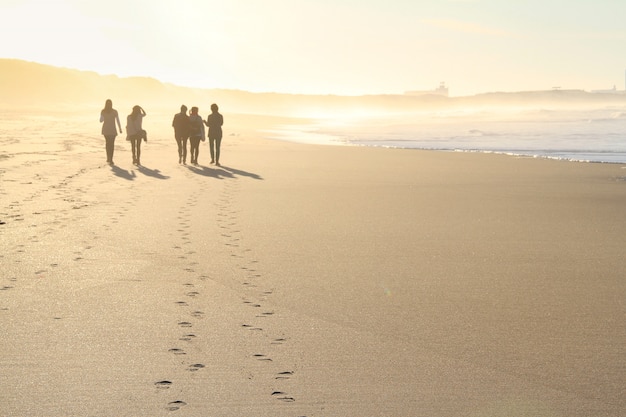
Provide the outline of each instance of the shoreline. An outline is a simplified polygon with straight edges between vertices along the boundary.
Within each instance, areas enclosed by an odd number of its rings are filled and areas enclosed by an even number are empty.
[[[585,111],[571,113],[552,110],[519,111],[511,114],[485,111],[462,115],[436,113],[429,115],[420,114],[388,116],[348,117],[340,113],[334,116],[312,119],[307,123],[285,123],[272,132],[273,138],[290,140],[299,143],[379,147],[385,148],[414,149],[459,152],[483,152],[586,162],[626,163],[626,148],[619,139],[626,135],[622,121],[625,114],[617,109],[603,109],[600,113]]]
[[[387,149],[396,149],[426,151],[457,153],[475,153],[501,155],[520,158],[542,159],[569,162],[575,162],[597,164],[615,164],[626,165],[626,160],[609,161],[605,160],[580,159],[573,156],[550,156],[549,153],[555,153],[543,150],[527,153],[504,150],[460,149],[436,148],[432,148],[395,145],[391,144],[371,144],[355,143],[348,141],[344,141],[337,135],[322,133],[315,133],[307,130],[275,129],[274,130],[264,131],[262,133],[271,135],[264,135],[264,139],[283,141],[294,143],[327,146],[341,146],[364,147]]]
[[[321,133],[316,133],[304,130],[284,130],[276,129],[262,133],[269,133],[276,136],[263,136],[269,140],[276,140],[304,144],[330,146],[342,146],[365,147],[387,149],[398,149],[458,153],[476,153],[502,155],[521,158],[545,159],[558,161],[607,164],[617,164],[626,165],[626,153],[624,156],[614,155],[618,158],[624,158],[624,160],[606,160],[584,159],[579,156],[550,156],[550,154],[559,153],[567,154],[569,152],[563,151],[553,151],[549,152],[545,150],[529,151],[494,150],[476,149],[430,148],[415,146],[410,146],[394,145],[392,140],[389,144],[372,144],[356,143],[342,140],[340,136],[331,134]],[[581,153],[584,155],[590,155],[604,152],[593,152]]]

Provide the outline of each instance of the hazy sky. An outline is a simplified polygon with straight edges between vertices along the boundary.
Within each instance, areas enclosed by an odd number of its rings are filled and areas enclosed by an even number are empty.
[[[452,96],[498,91],[542,90],[555,87],[590,90],[596,89],[625,88],[626,54],[626,0],[620,0],[349,0],[0,0],[0,57],[20,59],[120,76],[145,75],[176,84],[206,88],[231,88],[254,91],[360,95],[433,89],[442,81],[446,81]]]

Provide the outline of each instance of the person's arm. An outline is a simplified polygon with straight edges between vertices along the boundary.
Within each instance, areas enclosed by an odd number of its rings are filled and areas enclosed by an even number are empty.
[[[119,116],[120,115],[116,114],[116,120],[119,130],[120,135],[122,133],[122,129],[120,121]]]
[[[147,114],[141,106],[140,109],[140,110],[142,114],[142,116],[146,116]]]
[[[100,118],[100,122],[101,124],[104,120],[104,116],[102,112],[101,111]]]

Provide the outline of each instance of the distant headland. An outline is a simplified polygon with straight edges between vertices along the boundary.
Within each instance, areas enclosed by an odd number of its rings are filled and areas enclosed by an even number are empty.
[[[626,104],[626,95],[614,90],[593,91],[553,89],[543,91],[493,92],[461,97],[450,97],[446,86],[442,84],[430,94],[424,91],[401,94],[387,94],[352,96],[291,94],[267,92],[259,93],[229,89],[207,89],[183,87],[146,77],[120,77],[113,75],[103,75],[95,72],[64,68],[15,59],[0,59],[0,94],[3,98],[2,106],[35,107],[45,106],[53,103],[68,106],[101,106],[108,97],[120,101],[149,103],[154,107],[175,108],[182,103],[198,103],[207,105],[212,102],[219,102],[221,107],[240,113],[289,115],[301,115],[307,111],[314,113],[318,108],[330,113],[335,109],[357,108],[377,112],[391,113],[454,107],[481,106],[549,106],[553,105],[564,106]]]

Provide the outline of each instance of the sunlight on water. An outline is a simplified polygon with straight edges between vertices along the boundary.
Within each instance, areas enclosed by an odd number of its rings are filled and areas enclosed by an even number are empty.
[[[269,133],[272,138],[308,143],[333,144],[452,151],[487,152],[592,162],[626,163],[626,108],[616,108],[552,110],[505,107],[500,109],[496,108],[451,109],[439,111],[414,113],[382,117],[351,117],[347,114],[329,118],[318,119],[310,125],[289,125]]]

